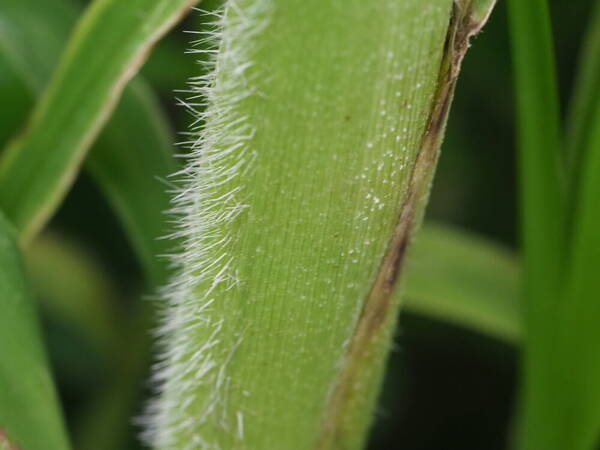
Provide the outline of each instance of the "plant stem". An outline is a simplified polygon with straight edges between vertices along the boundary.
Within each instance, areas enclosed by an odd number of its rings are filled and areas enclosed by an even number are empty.
[[[156,448],[222,448],[349,449],[362,447],[371,417],[398,305],[392,297],[410,235],[420,221],[434,168],[458,69],[469,39],[486,20],[493,2],[468,2],[403,0],[324,2],[317,0],[288,0],[281,2],[240,0],[228,2],[222,24],[215,72],[205,80],[194,80],[192,98],[204,95],[210,106],[199,122],[205,125],[187,171],[188,183],[178,198],[184,215],[182,233],[186,240],[183,254],[179,257],[180,275],[170,289],[171,306],[164,327],[164,353],[158,378],[163,382],[161,396],[153,406],[149,439]]]

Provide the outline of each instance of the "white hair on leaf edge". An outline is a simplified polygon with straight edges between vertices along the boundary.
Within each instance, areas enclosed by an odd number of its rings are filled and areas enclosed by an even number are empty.
[[[202,436],[202,424],[217,423],[224,431],[243,439],[243,413],[237,409],[230,412],[235,422],[230,424],[224,412],[225,391],[229,382],[226,372],[227,365],[241,340],[241,335],[226,352],[214,353],[226,317],[220,317],[210,310],[219,299],[212,294],[223,285],[227,291],[238,283],[233,267],[234,255],[228,253],[228,247],[234,238],[231,233],[232,222],[248,207],[240,201],[243,189],[241,177],[251,166],[256,152],[249,146],[255,130],[247,117],[237,109],[244,99],[257,93],[252,87],[253,76],[248,75],[256,45],[255,38],[266,26],[272,0],[254,0],[242,11],[234,0],[227,0],[221,13],[208,13],[215,17],[208,31],[192,32],[198,39],[191,44],[205,49],[192,48],[189,52],[208,55],[206,75],[190,79],[187,99],[178,101],[191,112],[195,119],[183,144],[191,149],[186,166],[177,176],[183,186],[174,193],[172,214],[177,218],[175,238],[182,242],[182,251],[170,257],[178,272],[163,292],[166,303],[158,330],[160,354],[154,370],[153,381],[157,387],[156,398],[151,401],[141,422],[145,429],[141,437],[148,445],[163,449],[219,449],[221,445]],[[207,338],[203,343],[193,339],[194,331],[201,327]],[[208,394],[199,399],[196,392],[203,386]],[[196,414],[185,414],[193,403]],[[224,193],[223,186],[235,186]],[[181,437],[188,439],[182,448]]]

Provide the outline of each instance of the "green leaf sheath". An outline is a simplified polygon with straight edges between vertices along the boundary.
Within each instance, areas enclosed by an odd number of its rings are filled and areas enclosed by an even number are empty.
[[[0,296],[0,394],[0,445],[10,444],[9,448],[18,448],[30,450],[43,450],[48,449],[65,450],[69,448],[54,388],[40,336],[35,308],[30,289],[26,281],[19,252],[12,231],[4,217],[0,215]]]
[[[124,87],[143,62],[153,44],[188,11],[195,0],[132,0],[125,3],[115,0],[96,0],[87,10],[74,32],[55,75],[36,108],[21,138],[15,141],[4,153],[0,162],[0,206],[15,225],[25,241],[37,231],[52,213],[68,189],[87,150],[108,118]]]
[[[391,297],[410,233],[419,221],[435,163],[456,74],[470,35],[481,27],[471,14],[471,3],[404,1],[239,0],[227,3],[214,75],[191,83],[208,98],[209,108],[199,119],[205,126],[187,170],[187,185],[178,199],[184,217],[181,230],[186,239],[179,276],[169,290],[171,306],[163,327],[164,349],[159,379],[163,391],[150,410],[148,438],[156,448],[341,449],[360,448],[364,442],[397,308]]]
[[[405,287],[395,295],[403,294],[405,310],[448,322],[512,344],[520,344],[522,336],[521,311],[519,302],[520,292],[519,267],[515,256],[508,251],[482,238],[442,225],[426,224],[417,235],[408,255]]]
[[[98,139],[86,161],[86,166],[91,172],[116,210],[135,249],[151,284],[156,285],[163,283],[166,277],[166,264],[156,256],[165,254],[172,243],[157,238],[167,234],[163,211],[169,208],[169,197],[164,182],[160,181],[176,170],[171,151],[172,138],[164,117],[153,94],[140,77],[136,77],[125,90],[117,108]],[[77,6],[69,0],[49,0],[39,7],[37,0],[8,0],[0,5],[0,12],[10,25],[0,29],[0,74],[14,74],[12,78],[0,83],[0,89],[5,88],[12,101],[10,106],[20,113],[11,115],[15,122],[0,122],[0,143],[4,143],[5,138],[15,133],[37,96],[51,77],[52,69],[59,59],[61,50],[68,38],[68,31],[76,21]],[[29,55],[29,47],[44,48],[37,57],[11,59],[7,48],[14,48],[17,55]],[[42,22],[46,39],[39,39],[34,25]],[[33,79],[28,81],[28,74],[33,75]]]

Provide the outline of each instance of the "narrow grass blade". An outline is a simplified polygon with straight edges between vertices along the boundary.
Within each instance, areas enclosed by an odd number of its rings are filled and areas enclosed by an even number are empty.
[[[404,301],[403,305],[407,310],[458,325],[513,345],[519,345],[522,337],[521,312],[519,302],[520,295],[519,268],[516,258],[507,250],[484,239],[447,226],[427,224],[417,235],[408,255],[405,287],[401,291]]]
[[[542,322],[547,320],[542,312],[555,310],[556,302],[550,301],[556,293],[556,288],[561,272],[560,263],[565,247],[564,220],[564,188],[560,165],[560,131],[557,90],[549,16],[545,0],[522,1],[510,0],[508,4],[512,39],[519,136],[521,207],[527,306],[532,312],[527,316],[533,320],[536,316]]]
[[[0,215],[0,391],[0,445],[4,448],[20,448],[30,450],[44,450],[50,448],[58,450],[64,450],[69,448],[57,400],[40,337],[36,314],[31,293],[24,274],[19,252],[7,221]]]
[[[23,240],[30,238],[43,224],[52,213],[68,189],[87,150],[108,118],[126,83],[142,64],[150,48],[194,4],[196,0],[132,0],[125,3],[115,0],[96,0],[87,10],[76,29],[62,59],[58,70],[35,110],[24,135],[6,150],[0,163],[0,205],[19,230]]]
[[[178,200],[184,217],[181,231],[187,239],[179,260],[181,272],[170,290],[171,307],[163,328],[162,394],[151,409],[149,439],[157,449],[186,448],[191,442],[205,448],[354,449],[363,446],[398,306],[392,297],[410,235],[419,222],[428,191],[459,66],[470,36],[480,28],[488,10],[475,18],[471,2],[404,0],[325,2],[317,0],[229,0],[222,21],[215,73],[193,81],[194,94],[205,95],[210,105],[197,122],[205,124],[187,171],[187,184]]]
[[[155,286],[163,282],[166,277],[166,263],[156,256],[167,253],[169,243],[159,238],[167,234],[163,212],[170,206],[166,185],[161,181],[176,170],[171,149],[172,136],[153,94],[143,81],[138,76],[125,90],[122,99],[86,161],[86,165],[98,182],[119,215],[150,281]],[[63,46],[67,41],[69,28],[74,24],[77,8],[70,0],[48,0],[43,8],[38,8],[35,0],[8,0],[0,6],[0,11],[12,27],[0,30],[0,42],[5,43],[0,48],[0,72],[14,74],[14,78],[1,84],[7,91],[19,93],[11,98],[11,111],[27,111],[50,77],[52,68],[58,61]],[[45,50],[35,58],[28,59],[22,56],[18,61],[9,59],[10,54],[3,48],[14,48],[16,54],[27,55],[29,46]],[[18,128],[12,122],[0,122],[0,136],[15,133]],[[40,40],[32,24],[41,24],[47,39]],[[34,74],[34,79],[28,82],[26,74]]]
[[[561,142],[557,87],[548,6],[546,0],[519,1],[509,0],[508,7],[517,103],[521,232],[523,258],[525,346],[523,356],[522,420],[521,443],[523,449],[534,450],[555,448],[549,438],[554,428],[561,425],[550,418],[555,408],[560,408],[555,399],[556,387],[552,379],[550,366],[554,357],[555,331],[560,320],[559,311],[566,249],[565,188],[561,165]]]
[[[570,240],[570,249],[566,264],[565,295],[559,309],[558,331],[553,356],[552,374],[555,384],[557,403],[554,408],[555,429],[549,430],[549,440],[553,446],[543,447],[550,449],[594,450],[598,448],[600,437],[600,354],[600,278],[597,271],[600,266],[600,210],[598,202],[600,195],[600,96],[596,95],[593,99],[588,99],[590,112],[587,134],[580,156],[580,166],[577,173],[577,187],[571,200],[574,204]]]

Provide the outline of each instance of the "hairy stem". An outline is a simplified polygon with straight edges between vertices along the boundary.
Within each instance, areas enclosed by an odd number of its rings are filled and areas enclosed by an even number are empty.
[[[186,173],[188,183],[177,200],[183,216],[181,231],[187,243],[179,259],[180,274],[169,290],[170,307],[166,314],[162,368],[158,373],[162,393],[151,409],[149,437],[156,448],[360,448],[369,424],[397,305],[391,299],[410,234],[419,222],[430,183],[458,68],[470,38],[486,19],[492,2],[482,12],[470,2],[397,0],[375,2],[351,1],[286,0],[282,2],[241,0],[228,2],[218,35],[220,43],[214,72],[207,79],[193,81],[191,107],[202,94],[210,106],[198,119],[203,125]]]

